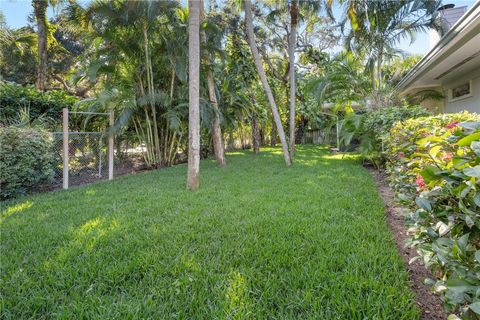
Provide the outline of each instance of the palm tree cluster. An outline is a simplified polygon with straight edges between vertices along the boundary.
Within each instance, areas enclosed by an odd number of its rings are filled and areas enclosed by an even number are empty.
[[[96,0],[83,5],[74,1],[32,0],[34,24],[15,30],[9,28],[0,15],[0,80],[14,81],[23,84],[35,84],[38,90],[62,89],[83,99],[78,108],[99,111],[114,110],[117,117],[114,128],[118,138],[132,137],[138,145],[143,147],[145,163],[151,167],[169,166],[178,161],[179,154],[188,155],[188,170],[187,187],[195,191],[199,186],[200,158],[212,153],[220,167],[226,164],[224,149],[233,147],[236,140],[240,140],[243,147],[248,147],[250,139],[255,153],[265,143],[269,132],[272,145],[279,139],[286,165],[292,165],[299,129],[319,115],[314,106],[323,101],[347,105],[386,90],[385,77],[392,83],[403,71],[398,69],[403,63],[392,63],[400,54],[397,45],[401,39],[409,38],[435,24],[435,13],[440,1],[414,0],[388,1],[359,0],[343,2],[303,0],[275,1],[189,1],[186,8],[177,1]],[[60,12],[54,20],[46,18],[48,6],[56,6]],[[343,21],[333,17],[333,6],[344,7]],[[345,47],[339,46],[343,36]]]

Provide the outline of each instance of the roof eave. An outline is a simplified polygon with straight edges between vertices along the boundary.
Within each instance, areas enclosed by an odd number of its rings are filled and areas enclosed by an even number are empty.
[[[436,58],[441,55],[444,48],[448,44],[454,39],[458,37],[462,37],[462,31],[476,21],[474,20],[480,17],[480,0],[477,0],[473,5],[452,27],[440,40],[416,65],[412,68],[396,86],[396,90],[401,93],[405,92],[409,85],[420,77],[423,70],[435,62]]]

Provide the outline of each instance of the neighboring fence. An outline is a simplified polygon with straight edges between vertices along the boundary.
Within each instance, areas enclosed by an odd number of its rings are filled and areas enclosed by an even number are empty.
[[[103,134],[100,132],[69,132],[67,137],[68,141],[68,157],[65,159],[68,163],[67,170],[64,170],[65,166],[64,157],[64,132],[54,132],[52,135],[54,143],[54,150],[56,155],[55,176],[55,181],[62,181],[63,188],[67,189],[69,185],[76,185],[88,182],[92,182],[103,179],[108,178],[108,153],[103,142]]]
[[[107,179],[111,180],[117,175],[122,175],[143,169],[145,165],[143,155],[146,147],[132,143],[132,139],[123,139],[115,138],[109,129],[114,123],[114,112],[108,113],[80,112],[74,112],[64,109],[63,112],[63,130],[60,132],[52,132],[53,146],[55,157],[55,171],[53,184],[45,187],[50,188],[62,188],[67,189],[71,186],[84,184]],[[106,117],[109,121],[103,121],[109,125],[96,132],[74,131],[70,131],[72,127],[69,122],[69,115],[84,115],[87,117]]]
[[[73,112],[63,108],[62,127],[64,129],[60,132],[53,132],[52,135],[55,157],[55,170],[54,183],[53,187],[58,187],[61,181],[62,188],[67,190],[70,185],[77,185],[105,179],[113,180],[114,156],[114,135],[105,128],[101,131],[93,132],[70,131],[69,118],[71,114],[90,116],[102,116],[108,118],[109,127],[113,126],[114,116],[113,112],[107,113],[83,112]]]
[[[310,130],[304,131],[301,140],[301,144],[327,144],[331,145],[335,144],[338,150],[340,147],[340,127],[339,118],[337,115],[326,112],[320,112],[318,113],[334,118],[336,123],[334,127],[327,127],[322,129]]]
[[[335,145],[338,147],[339,143],[337,133],[335,128],[331,129],[327,129],[309,130],[304,132],[301,141],[302,144],[318,144]]]

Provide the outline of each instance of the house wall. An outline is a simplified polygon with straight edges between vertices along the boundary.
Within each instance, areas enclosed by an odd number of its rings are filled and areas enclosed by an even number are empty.
[[[446,113],[453,113],[460,112],[466,110],[471,112],[475,112],[480,113],[480,68],[477,69],[461,77],[457,80],[452,81],[448,82],[443,85],[445,97],[445,101],[444,103],[445,107],[443,111]],[[453,88],[466,82],[472,80],[471,88],[472,96],[464,98],[454,101],[449,101],[448,93],[449,89]]]
[[[420,105],[424,107],[432,113],[435,114],[439,114],[444,112],[444,100],[438,100],[428,99],[421,102]]]

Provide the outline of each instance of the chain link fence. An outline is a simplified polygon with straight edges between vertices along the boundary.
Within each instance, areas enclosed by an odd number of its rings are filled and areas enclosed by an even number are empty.
[[[77,185],[94,182],[99,180],[108,179],[108,166],[107,149],[105,141],[104,134],[100,132],[70,132],[68,135],[68,145],[69,185]],[[55,160],[54,169],[55,167],[54,183],[53,187],[61,187],[63,179],[63,132],[52,132]]]
[[[108,179],[108,135],[102,132],[69,132],[68,137],[68,145],[69,155],[68,159],[69,171],[69,186],[73,186],[85,184]],[[114,177],[137,172],[147,169],[143,156],[145,147],[128,139],[123,139],[117,138],[114,144],[114,156],[113,171]],[[46,187],[53,189],[61,188],[63,180],[63,132],[52,132],[54,160],[54,179],[51,185]]]

